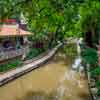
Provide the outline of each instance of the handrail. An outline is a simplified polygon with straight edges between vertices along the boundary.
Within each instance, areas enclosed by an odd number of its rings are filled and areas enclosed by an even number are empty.
[[[13,58],[17,56],[19,56],[23,54],[23,49],[19,49],[19,50],[16,51],[16,50],[7,51],[3,52],[5,51],[0,52],[0,61],[2,61]]]

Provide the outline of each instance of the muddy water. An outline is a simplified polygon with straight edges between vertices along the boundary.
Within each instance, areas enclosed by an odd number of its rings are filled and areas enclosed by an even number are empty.
[[[66,60],[65,56],[59,53],[53,58],[53,59],[42,67],[31,72],[21,77],[6,85],[2,87],[0,87],[0,100],[89,100],[89,95],[88,91],[87,82],[85,79],[81,78],[80,79],[80,74],[77,72],[72,70],[71,68],[72,62],[72,58],[71,60],[69,56]]]

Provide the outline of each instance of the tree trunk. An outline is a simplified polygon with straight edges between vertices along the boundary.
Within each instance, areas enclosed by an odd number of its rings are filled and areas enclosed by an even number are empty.
[[[90,46],[88,47],[93,47],[92,34],[92,33],[93,32],[89,31],[85,33],[85,39],[86,45]]]

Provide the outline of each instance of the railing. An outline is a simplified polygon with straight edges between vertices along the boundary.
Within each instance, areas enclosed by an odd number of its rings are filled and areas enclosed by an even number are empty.
[[[16,50],[5,51],[1,51],[0,54],[0,61],[8,60],[9,59],[19,56],[23,55],[23,54],[25,50],[24,48]]]

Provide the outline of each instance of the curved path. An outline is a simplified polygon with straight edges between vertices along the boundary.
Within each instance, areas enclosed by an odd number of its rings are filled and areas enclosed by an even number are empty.
[[[62,46],[62,43],[59,44],[54,48],[53,49],[48,51],[48,53],[46,53],[46,55],[28,64],[21,67],[17,68],[14,70],[8,72],[0,76],[0,86],[1,86],[7,83],[12,80],[13,80],[22,75],[24,75],[24,74],[29,72],[33,70],[34,69],[38,68],[40,64],[42,64],[48,60],[55,54],[58,49],[58,48]]]

